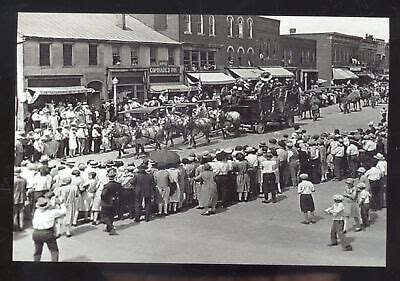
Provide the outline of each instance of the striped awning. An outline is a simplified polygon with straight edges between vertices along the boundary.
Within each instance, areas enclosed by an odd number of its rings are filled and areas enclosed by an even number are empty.
[[[205,72],[197,73],[199,72],[195,73],[188,73],[186,74],[189,79],[190,79],[192,83],[197,83],[199,82],[199,80],[202,85],[224,85],[231,84],[235,83],[235,79],[232,77],[221,72]]]
[[[343,80],[352,79],[356,79],[359,77],[356,75],[352,72],[350,70],[337,68],[333,68],[333,80]]]
[[[260,77],[263,72],[263,71],[257,68],[229,68],[228,70],[231,75],[235,78],[238,78],[256,80]]]
[[[261,70],[265,72],[269,72],[274,78],[291,78],[295,76],[293,73],[287,70],[282,67],[260,67]]]
[[[38,98],[39,96],[48,95],[46,96],[57,95],[62,95],[81,94],[85,94],[94,92],[94,89],[90,88],[86,88],[85,86],[71,86],[69,87],[29,87],[28,90],[34,93],[33,97],[27,101],[29,102],[27,103],[31,104],[35,102]]]

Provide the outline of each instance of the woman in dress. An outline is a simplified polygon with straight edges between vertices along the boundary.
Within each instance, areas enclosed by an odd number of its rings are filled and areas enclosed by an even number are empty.
[[[195,180],[195,178],[199,176],[204,170],[204,165],[209,162],[209,158],[207,153],[203,153],[205,154],[201,157],[200,164],[198,167],[196,167],[195,171],[194,186],[193,184],[194,189],[194,193],[195,197],[198,202],[198,206],[197,209],[204,209],[205,205],[205,201],[203,197],[202,196],[202,184],[199,182]]]
[[[216,174],[212,170],[212,166],[208,163],[203,164],[203,171],[201,171],[199,175],[194,178],[195,181],[200,182],[202,186],[201,189],[201,197],[205,199],[203,203],[206,210],[202,215],[207,215],[215,214],[215,212],[217,201],[218,194],[217,190],[217,186],[215,180]]]
[[[66,206],[66,214],[63,222],[63,226],[65,230],[66,237],[71,237],[71,226],[74,222],[75,218],[75,215],[77,211],[77,200],[79,192],[76,185],[71,184],[71,177],[68,176],[62,179],[61,186],[59,192],[59,201]]]
[[[76,128],[77,127],[72,126],[69,132],[68,139],[69,151],[69,155],[70,157],[74,157],[76,153],[77,145]]]
[[[79,214],[79,212],[82,208],[81,204],[84,199],[82,195],[84,192],[86,195],[83,196],[87,197],[86,189],[85,182],[84,178],[81,176],[81,172],[78,170],[73,170],[72,173],[71,181],[71,185],[75,185],[76,186],[78,190],[78,194],[75,211],[75,218],[73,222],[73,226],[77,226],[77,222]],[[87,212],[85,212],[85,216],[84,219],[87,220]]]
[[[234,163],[233,168],[236,173],[236,178],[237,188],[238,198],[239,202],[245,201],[246,203],[248,200],[248,194],[250,190],[250,178],[248,174],[248,170],[250,169],[250,166],[248,162],[245,158],[244,153],[240,152],[236,154],[236,158],[239,162]]]
[[[176,167],[172,167],[168,169],[170,184],[175,186],[174,190],[170,188],[169,205],[169,209],[171,213],[175,213],[177,212],[178,204],[180,203],[181,195],[182,189],[181,191],[180,178],[181,174],[179,169],[175,168]]]

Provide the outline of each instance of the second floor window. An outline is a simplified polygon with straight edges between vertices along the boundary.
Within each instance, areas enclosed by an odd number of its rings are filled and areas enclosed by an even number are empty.
[[[119,65],[121,63],[120,56],[120,47],[118,46],[113,46],[112,49],[112,55],[113,65]]]
[[[227,18],[228,28],[228,37],[233,37],[233,18],[232,16],[228,16]]]
[[[94,44],[90,44],[89,47],[89,65],[96,65],[98,64],[97,59],[97,50],[98,46]]]
[[[130,54],[131,60],[131,65],[137,65],[138,63],[138,49],[135,47],[131,47],[130,53],[131,55]]]
[[[196,34],[203,35],[204,33],[204,28],[203,15],[201,15],[199,16],[198,25],[198,33]]]
[[[247,22],[248,26],[248,38],[251,39],[253,38],[253,20],[252,18],[248,18]]]
[[[48,43],[41,43],[39,47],[39,60],[40,66],[50,66],[50,44]]]
[[[156,48],[152,47],[150,47],[150,65],[156,65],[157,61],[156,60]]]
[[[215,36],[215,19],[213,15],[209,16],[209,36]]]
[[[244,18],[240,17],[238,19],[238,36],[239,38],[243,38],[243,19]]]
[[[187,34],[191,34],[192,30],[191,32],[191,15],[184,15],[184,33]]]
[[[63,65],[66,66],[71,66],[72,64],[72,44],[63,44]]]
[[[168,65],[175,65],[174,60],[174,49],[170,48],[168,50]]]

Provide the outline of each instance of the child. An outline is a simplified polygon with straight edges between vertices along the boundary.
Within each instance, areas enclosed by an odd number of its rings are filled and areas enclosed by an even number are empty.
[[[300,223],[305,224],[314,223],[316,222],[314,218],[315,217],[314,210],[315,212],[314,200],[313,202],[312,192],[315,192],[314,184],[306,179],[308,179],[308,174],[302,173],[304,174],[300,174],[300,182],[298,186],[298,192],[300,195],[300,208],[303,213],[304,213],[305,218],[306,219]]]
[[[333,221],[331,229],[331,243],[327,246],[334,246],[338,245],[337,238],[339,238],[342,246],[343,251],[352,251],[352,247],[347,239],[343,231],[344,229],[344,216],[343,195],[337,194],[333,196],[334,203],[331,207],[327,208],[324,212],[333,216]]]
[[[360,207],[361,217],[362,223],[362,227],[365,231],[365,228],[369,226],[369,214],[370,194],[366,189],[366,185],[363,183],[358,183],[356,187],[360,191],[358,195],[358,203]]]

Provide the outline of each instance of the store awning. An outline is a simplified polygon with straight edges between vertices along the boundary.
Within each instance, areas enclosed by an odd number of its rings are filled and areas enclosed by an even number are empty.
[[[228,70],[232,77],[237,78],[256,80],[260,77],[263,72],[263,71],[257,68],[229,68]]]
[[[356,79],[359,77],[356,75],[352,72],[350,70],[337,68],[333,68],[333,80],[343,80],[352,79]]]
[[[40,96],[47,95],[45,96],[58,95],[62,95],[81,94],[85,94],[94,92],[94,89],[90,88],[86,88],[85,86],[72,86],[70,87],[29,87],[28,90],[34,93],[33,97],[27,101],[29,102],[27,103],[31,104],[35,102],[38,98]]]
[[[316,69],[301,69],[303,73],[304,72],[309,72],[316,73],[319,71]]]
[[[355,74],[359,77],[367,77],[371,79],[375,79],[375,75],[373,73],[365,72],[359,72],[361,73],[357,73]]]
[[[223,73],[219,72],[204,72],[200,73],[187,73],[187,77],[190,79],[193,84],[199,82],[200,79],[202,85],[222,85],[231,84],[235,83],[235,79],[232,77]]]
[[[327,82],[327,80],[321,78],[320,77],[317,81],[318,84],[322,84]]]
[[[291,78],[295,76],[293,73],[287,70],[282,67],[261,67],[259,68],[263,71],[269,72],[274,78]]]
[[[179,92],[179,93],[192,91],[197,90],[198,90],[198,88],[193,86],[188,86],[183,84],[167,83],[158,83],[156,84],[151,84],[150,87],[150,92],[153,93],[158,93],[175,92]]]

